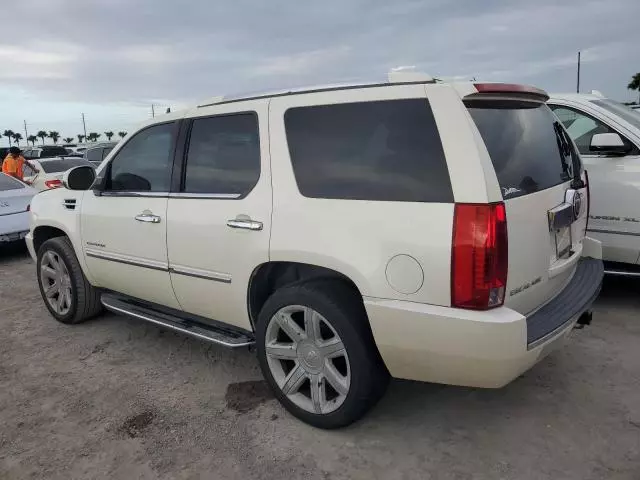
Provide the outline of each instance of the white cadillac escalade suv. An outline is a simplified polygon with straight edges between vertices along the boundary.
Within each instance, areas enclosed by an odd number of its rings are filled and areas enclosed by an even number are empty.
[[[515,379],[560,344],[577,322],[586,323],[603,276],[600,243],[585,236],[589,195],[580,159],[570,138],[546,105],[547,94],[535,88],[504,84],[445,83],[413,74],[392,76],[386,83],[324,87],[236,98],[221,97],[184,112],[162,116],[138,129],[112,151],[94,177],[93,169],[81,166],[66,173],[63,188],[39,194],[33,201],[28,247],[37,264],[37,277],[45,304],[57,321],[78,323],[106,309],[230,347],[256,345],[260,366],[275,395],[294,416],[321,428],[335,428],[356,421],[382,396],[390,376],[432,382],[480,387],[500,387]]]

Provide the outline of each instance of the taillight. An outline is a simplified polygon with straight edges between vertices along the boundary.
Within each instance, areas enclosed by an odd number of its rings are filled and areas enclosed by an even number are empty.
[[[590,211],[590,186],[588,174],[587,170],[584,170],[586,187],[587,199],[587,215],[585,229],[585,235],[588,228],[589,219]]]
[[[506,213],[504,202],[492,204],[455,204],[452,249],[451,284],[451,302],[454,307],[470,309],[488,309],[502,305],[504,301],[508,266],[508,247]]]
[[[57,188],[62,187],[62,181],[58,179],[54,179],[52,180],[48,180],[44,182],[45,186],[49,189]]]

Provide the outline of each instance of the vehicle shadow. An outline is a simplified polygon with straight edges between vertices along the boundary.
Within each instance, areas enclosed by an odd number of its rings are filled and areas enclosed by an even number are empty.
[[[13,261],[23,260],[29,256],[28,250],[24,241],[23,240],[19,241],[11,242],[4,244],[0,244],[0,263],[4,264],[9,263]]]

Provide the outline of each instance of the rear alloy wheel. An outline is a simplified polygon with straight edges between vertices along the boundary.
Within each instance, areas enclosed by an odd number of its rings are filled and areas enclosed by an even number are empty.
[[[340,336],[327,320],[312,308],[295,305],[282,308],[270,319],[267,329],[265,345],[267,360],[272,376],[282,391],[291,402],[307,412],[318,414],[331,413],[342,405],[348,394],[351,381],[351,375],[348,355]],[[296,319],[301,319],[302,327],[297,323]]]
[[[389,375],[375,344],[360,295],[352,286],[342,280],[328,279],[317,279],[280,288],[271,295],[261,310],[256,327],[257,352],[262,372],[279,401],[296,417],[316,427],[328,429],[346,426],[361,418],[382,396],[388,383]]]

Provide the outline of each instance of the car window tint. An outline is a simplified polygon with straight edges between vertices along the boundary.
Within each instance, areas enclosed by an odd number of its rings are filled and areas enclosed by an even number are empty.
[[[66,158],[62,159],[44,160],[40,162],[42,169],[45,173],[65,172],[70,169],[79,166],[85,166],[92,165],[83,159],[77,158]]]
[[[560,106],[550,105],[554,113],[562,123],[569,134],[574,141],[578,149],[581,154],[594,154],[590,150],[590,146],[593,135],[603,133],[617,133],[616,131],[600,121],[590,116],[571,108]]]
[[[85,152],[84,157],[89,161],[94,162],[98,161],[98,162],[102,160],[102,156],[101,153],[102,149],[100,148],[91,148],[93,149],[89,149]]]
[[[453,202],[453,196],[446,161],[432,111],[427,99],[403,99],[398,100],[366,102],[291,108],[286,111],[284,118],[291,161],[299,190],[305,197],[339,199],[416,202]]]
[[[0,173],[0,191],[4,191],[20,189],[24,188],[23,184],[7,175]]]
[[[102,151],[101,159],[103,159],[112,151],[114,147],[105,147],[107,148],[103,148]]]
[[[253,113],[241,114],[195,119],[192,126],[188,148],[184,186],[184,191],[190,193],[239,194],[244,196],[253,189],[260,176],[260,148],[257,115]]]
[[[42,158],[46,158],[58,156],[63,156],[67,155],[67,151],[64,147],[58,146],[53,146],[49,147],[44,147],[41,152],[40,157]]]
[[[165,192],[169,190],[171,171],[171,147],[175,128],[174,123],[166,123],[152,126],[139,132],[131,138],[117,154],[110,164],[110,173],[107,183],[107,189],[115,191],[144,191]]]
[[[505,198],[512,198],[543,190],[570,180],[574,173],[574,163],[579,164],[578,156],[553,114],[545,104],[530,102],[507,100],[477,100],[464,102],[485,143]]]

